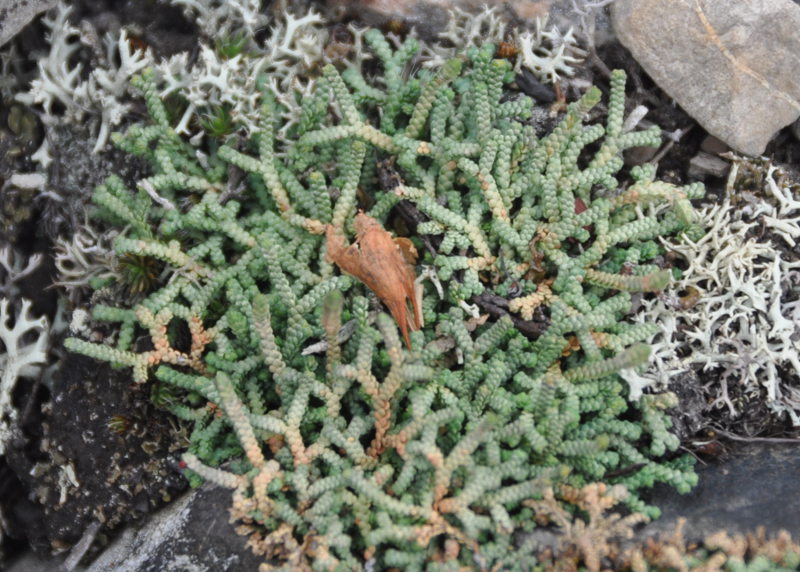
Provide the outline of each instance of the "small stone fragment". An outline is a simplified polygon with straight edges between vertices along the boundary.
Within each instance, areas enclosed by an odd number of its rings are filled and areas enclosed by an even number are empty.
[[[720,155],[731,150],[725,143],[712,135],[707,135],[701,143],[700,150],[713,155]]]
[[[630,148],[624,151],[623,155],[624,161],[627,166],[635,166],[644,164],[652,160],[658,151],[658,149],[656,148],[644,146]]]
[[[726,176],[731,164],[720,157],[701,151],[690,160],[688,175],[691,179],[697,179],[702,180],[708,177],[714,177],[718,178]]]
[[[725,0],[684,0],[669,2],[658,0],[619,0],[612,4],[612,20],[617,36],[657,84],[708,131],[741,153],[759,156],[776,132],[796,120],[800,114],[800,44],[800,7],[791,0],[764,0],[756,2],[732,2]]]
[[[56,0],[0,0],[0,46],[2,46],[10,40],[23,28],[40,13],[50,9],[55,6]]]

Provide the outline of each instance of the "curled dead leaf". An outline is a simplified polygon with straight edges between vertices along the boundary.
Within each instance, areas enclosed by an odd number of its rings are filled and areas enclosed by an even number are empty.
[[[358,279],[374,292],[388,308],[399,326],[407,347],[411,348],[408,329],[416,330],[421,327],[421,311],[415,291],[415,274],[414,265],[417,255],[416,249],[408,238],[393,238],[381,225],[378,221],[359,211],[355,218],[356,240],[352,245],[348,245],[341,232],[329,225],[326,230],[327,244],[327,256],[343,271]],[[413,318],[409,315],[407,303],[409,299],[413,308]]]

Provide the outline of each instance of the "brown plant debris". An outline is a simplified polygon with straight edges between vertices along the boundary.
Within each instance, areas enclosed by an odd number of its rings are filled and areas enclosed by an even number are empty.
[[[327,254],[329,259],[337,264],[341,270],[353,276],[362,282],[376,294],[385,304],[398,324],[408,348],[412,348],[407,329],[418,330],[422,322],[421,309],[416,298],[415,287],[415,273],[413,265],[417,256],[416,249],[408,239],[394,238],[384,229],[378,221],[360,211],[355,217],[356,241],[351,245],[347,245],[343,236],[329,224],[327,228]],[[414,312],[413,321],[408,314],[407,299],[411,302]]]

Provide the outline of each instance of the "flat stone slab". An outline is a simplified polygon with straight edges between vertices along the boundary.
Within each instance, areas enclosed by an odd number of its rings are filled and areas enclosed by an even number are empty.
[[[796,541],[800,537],[800,442],[793,444],[751,443],[730,445],[729,457],[723,460],[711,462],[705,465],[698,464],[699,483],[689,494],[681,495],[668,487],[656,487],[648,501],[662,509],[662,517],[646,525],[637,536],[671,535],[680,516],[687,519],[683,534],[687,540],[699,540],[720,530],[725,530],[730,534],[754,532],[758,526],[764,526],[768,535],[774,535],[781,529],[788,530]]]
[[[204,486],[191,492],[157,513],[143,527],[128,527],[84,572],[130,572],[180,570],[188,572],[250,570],[257,570],[263,559],[255,555],[246,545],[248,538],[236,534],[234,526],[229,523],[229,513],[232,491],[211,486]]]
[[[760,155],[777,131],[795,121],[800,115],[800,7],[791,0],[763,0],[742,2],[727,0],[618,0],[612,4],[612,23],[619,39],[657,84],[706,130],[739,152],[750,155]]]

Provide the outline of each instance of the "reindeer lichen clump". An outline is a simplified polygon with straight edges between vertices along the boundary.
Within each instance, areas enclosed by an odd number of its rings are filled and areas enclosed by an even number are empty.
[[[638,396],[642,388],[626,386],[617,372],[645,364],[657,325],[630,321],[632,292],[653,292],[667,287],[672,273],[656,265],[657,238],[696,230],[689,200],[703,194],[699,186],[678,187],[654,180],[654,168],[633,168],[634,184],[620,189],[621,152],[628,147],[659,144],[659,130],[624,131],[624,74],[613,73],[606,125],[582,122],[601,99],[596,87],[570,105],[559,126],[541,139],[530,122],[534,101],[507,90],[513,69],[487,45],[432,71],[403,74],[419,46],[412,37],[394,51],[379,32],[369,31],[364,36],[383,68],[377,76],[357,67],[325,67],[298,120],[277,138],[282,105],[264,94],[260,126],[247,141],[215,141],[201,154],[174,132],[175,122],[159,96],[157,79],[150,71],[138,77],[152,120],[112,139],[120,148],[150,161],[153,172],[130,191],[120,179],[111,178],[93,195],[103,217],[126,230],[114,243],[117,254],[135,253],[164,263],[169,271],[131,307],[95,306],[94,317],[121,323],[114,346],[68,339],[70,349],[134,369],[134,378],[180,389],[164,405],[193,427],[185,462],[193,475],[234,489],[233,515],[252,536],[252,547],[285,569],[445,568],[456,563],[483,568],[523,569],[535,560],[531,552],[514,553],[513,531],[534,528],[532,503],[553,482],[579,488],[597,480],[627,487],[626,504],[635,511],[655,515],[636,492],[663,481],[685,492],[697,481],[688,458],[664,456],[678,446],[664,410],[674,404],[670,394]],[[383,222],[400,202],[416,224],[412,236],[443,287],[441,298],[429,282],[422,301],[423,327],[410,333],[411,351],[403,347],[395,322],[379,311],[365,286],[338,272],[326,258],[326,229],[349,233],[358,209]]]

